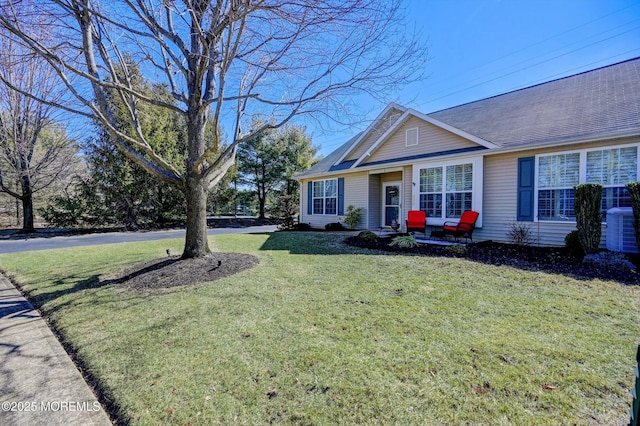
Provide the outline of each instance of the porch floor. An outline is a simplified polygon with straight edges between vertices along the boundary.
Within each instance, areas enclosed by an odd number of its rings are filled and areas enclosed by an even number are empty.
[[[417,243],[425,244],[438,245],[446,246],[458,244],[464,245],[472,243],[467,240],[461,240],[463,239],[457,241],[453,240],[440,239],[434,238],[429,238],[419,237],[413,236]]]

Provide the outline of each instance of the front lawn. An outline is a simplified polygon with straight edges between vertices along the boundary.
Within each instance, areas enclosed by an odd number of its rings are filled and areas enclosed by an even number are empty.
[[[456,258],[395,255],[346,246],[341,235],[285,232],[268,235],[228,235],[211,238],[212,247],[219,251],[248,253],[260,258],[257,266],[212,282],[158,289],[131,287],[119,279],[137,264],[179,252],[182,241],[176,240],[0,255],[0,267],[16,280],[51,321],[97,383],[102,396],[123,424],[422,424],[626,424],[636,351],[640,338],[640,287],[612,281],[574,278],[541,271],[531,271]]]

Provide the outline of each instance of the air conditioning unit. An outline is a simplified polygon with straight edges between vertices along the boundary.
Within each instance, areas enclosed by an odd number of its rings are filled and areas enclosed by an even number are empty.
[[[622,208],[612,208],[607,211],[606,247],[610,250],[628,253],[638,253],[640,252],[636,243],[635,232],[633,225],[633,213],[632,208],[628,207]]]

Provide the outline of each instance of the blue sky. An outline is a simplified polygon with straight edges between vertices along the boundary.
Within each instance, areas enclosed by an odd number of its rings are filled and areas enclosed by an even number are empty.
[[[391,99],[403,105],[428,113],[596,68],[640,56],[640,0],[406,0],[409,25],[421,33],[429,47],[429,60],[425,65],[428,76],[426,80],[410,85]],[[330,132],[309,126],[308,130],[323,156],[328,154],[358,132],[364,129],[368,123],[353,127],[336,127]],[[371,121],[386,105],[370,102],[362,107],[371,112],[368,117]]]

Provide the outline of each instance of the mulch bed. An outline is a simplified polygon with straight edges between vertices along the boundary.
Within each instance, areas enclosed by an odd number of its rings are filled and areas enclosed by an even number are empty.
[[[189,259],[183,260],[176,256],[160,259],[156,259],[136,266],[124,272],[122,276],[110,281],[115,284],[122,284],[129,288],[143,290],[161,288],[167,288],[185,285],[192,285],[204,282],[214,281],[254,267],[259,263],[258,257],[249,254],[237,253],[213,253],[212,255],[202,258]]]
[[[365,241],[354,236],[346,238],[345,243],[352,246],[410,255],[435,256],[457,257],[493,265],[506,265],[532,271],[542,271],[566,275],[581,279],[588,279],[597,278],[617,281],[628,284],[640,284],[640,256],[634,255],[627,255],[627,259],[637,266],[635,270],[614,270],[589,266],[582,263],[582,256],[570,251],[564,247],[544,247],[520,246],[490,241],[468,244],[464,250],[457,251],[442,245],[420,244],[416,248],[404,249],[389,245],[391,238],[379,238],[373,241]]]

